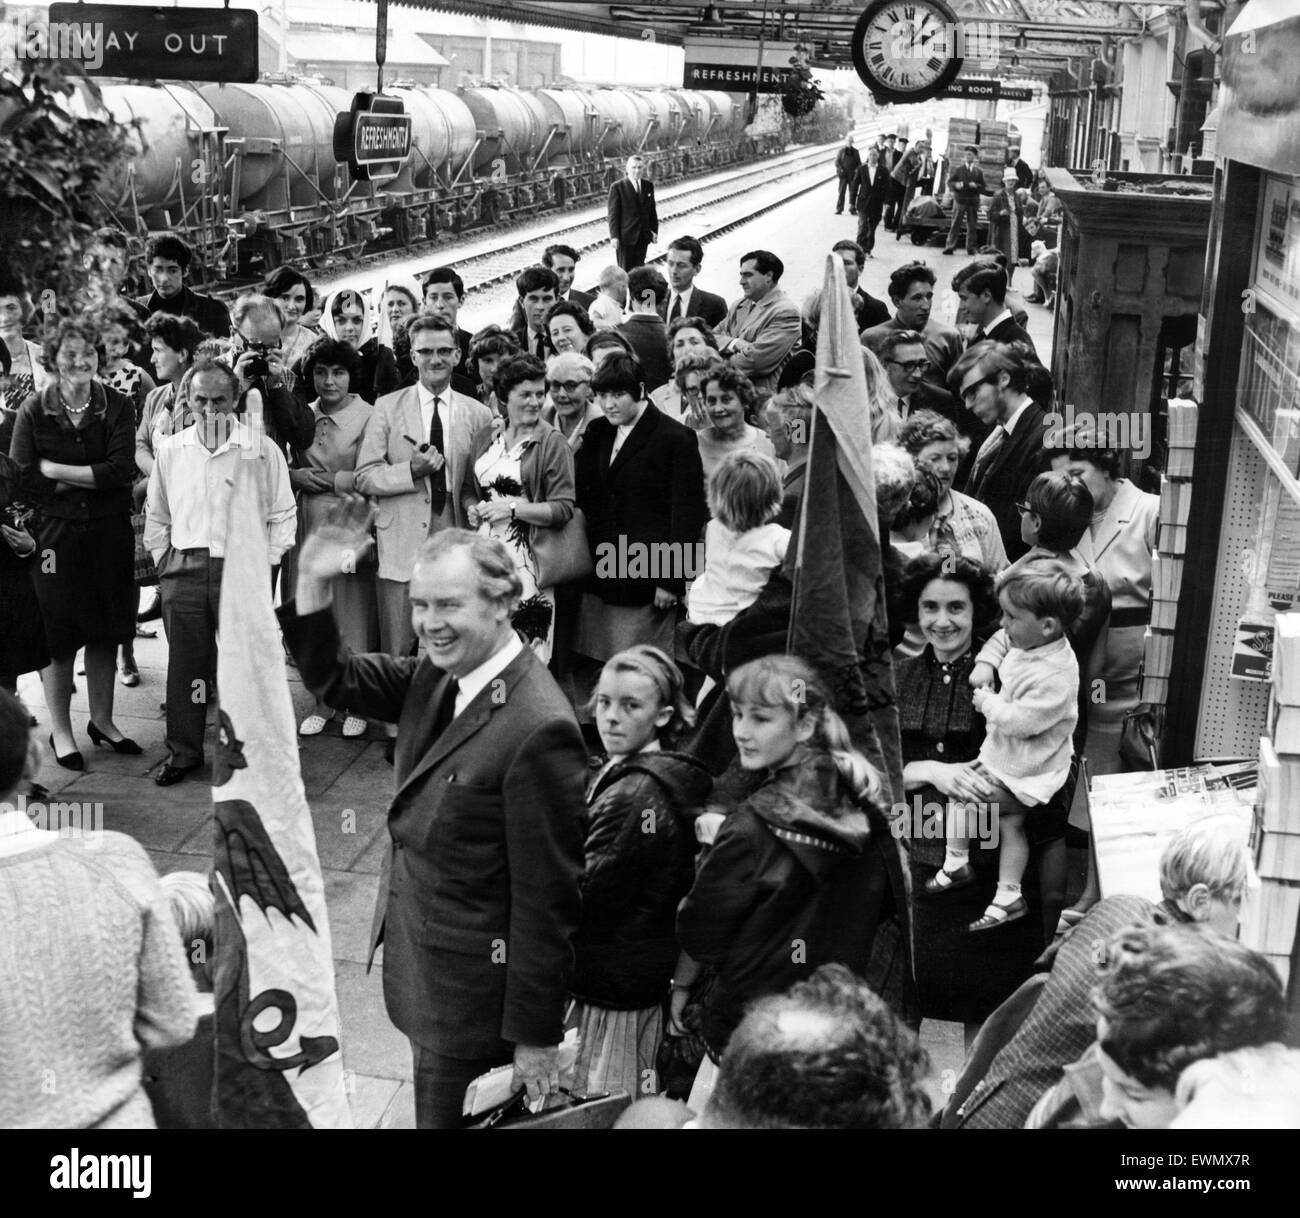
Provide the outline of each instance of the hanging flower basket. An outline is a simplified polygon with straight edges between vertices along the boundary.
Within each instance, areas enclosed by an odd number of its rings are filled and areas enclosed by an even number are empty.
[[[792,66],[786,73],[782,93],[782,106],[786,113],[793,117],[802,117],[811,113],[823,97],[823,92],[812,76],[810,69],[796,59],[791,59]]]

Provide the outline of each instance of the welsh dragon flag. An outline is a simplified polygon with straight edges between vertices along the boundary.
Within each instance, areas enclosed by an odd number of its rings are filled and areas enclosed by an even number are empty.
[[[278,624],[272,606],[266,511],[255,461],[239,461],[231,504],[221,596],[218,675],[219,737],[214,769],[216,927],[214,979],[216,1035],[214,1110],[219,1126],[232,1128],[351,1128],[353,1123],[345,1092],[331,941],[313,825],[301,777],[294,717]]]

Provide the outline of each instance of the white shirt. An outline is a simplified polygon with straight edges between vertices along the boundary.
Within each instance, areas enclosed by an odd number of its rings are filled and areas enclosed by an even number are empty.
[[[7,805],[0,805],[0,858],[21,854],[55,840],[59,837],[58,833],[40,828],[30,817],[25,809],[15,809]]]
[[[436,395],[421,383],[417,383],[421,420],[423,431],[422,436],[416,437],[422,444],[427,442],[432,428],[434,401],[438,401],[439,416],[442,422],[444,438],[444,447],[451,430],[450,387]]]
[[[1009,309],[1005,307],[991,320],[978,327],[977,331],[977,335],[986,336],[1006,319],[1013,320],[1013,315]]]
[[[626,440],[641,418],[648,403],[643,400],[640,404],[636,414],[631,422],[617,426],[615,439],[610,458],[611,464]]]
[[[772,571],[783,563],[791,535],[790,530],[772,522],[743,533],[735,533],[715,519],[708,522],[705,532],[705,571],[692,584],[687,593],[688,621],[723,626],[755,601],[768,582]]]
[[[267,512],[270,563],[277,564],[296,540],[296,507],[285,457],[275,444],[240,421],[233,425],[230,436],[211,453],[200,441],[196,424],[160,441],[148,487],[144,544],[158,562],[170,545],[178,550],[207,549],[212,557],[224,557],[230,498],[239,461],[257,460]]]
[[[690,302],[693,297],[694,289],[692,284],[688,289],[679,294],[672,291],[671,288],[665,312],[665,320],[673,317],[674,302],[680,300],[681,304],[678,316],[683,317],[690,316]]]
[[[518,634],[512,631],[508,641],[501,649],[459,680],[458,691],[454,707],[453,718],[460,715],[479,693],[509,665],[524,649],[524,645]]]
[[[1016,410],[1003,422],[1000,425],[1009,437],[1013,434],[1016,423],[1027,408],[1033,404],[1033,399],[1027,396],[1025,396]]]

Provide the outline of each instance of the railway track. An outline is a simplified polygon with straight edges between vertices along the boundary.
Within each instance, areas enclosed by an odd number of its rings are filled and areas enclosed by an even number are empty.
[[[490,239],[431,246],[394,258],[392,251],[365,260],[366,266],[351,266],[345,275],[319,278],[318,286],[323,292],[343,287],[372,288],[397,267],[416,276],[436,265],[454,265],[464,281],[467,295],[484,292],[511,280],[534,258],[539,244],[566,243],[582,254],[609,244],[608,227],[603,208],[585,208],[567,223],[530,225]],[[767,160],[666,188],[656,196],[662,230],[696,212],[743,198],[759,181],[766,186],[799,177],[799,188],[763,199],[696,236],[704,243],[834,178],[833,161],[841,143],[831,144],[801,148]],[[825,168],[828,172],[809,178],[809,171]],[[855,137],[871,131],[860,128],[854,131]],[[651,264],[663,260],[663,254],[649,260]]]

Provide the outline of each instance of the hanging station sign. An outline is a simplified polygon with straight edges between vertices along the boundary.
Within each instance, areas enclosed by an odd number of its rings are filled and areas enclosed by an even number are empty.
[[[759,45],[757,41],[713,36],[687,35],[684,41],[685,57],[682,82],[684,88],[744,92],[781,93],[796,46],[795,42],[768,40],[762,46],[762,79],[759,75]]]
[[[25,18],[16,25],[11,21],[0,27],[0,38],[11,44],[2,49],[15,58],[74,60],[87,75],[135,79],[156,79],[222,83],[253,83],[258,79],[258,14],[245,9],[148,7],[106,4],[54,3],[41,20]]]
[[[333,141],[336,160],[347,163],[355,181],[383,182],[397,175],[410,152],[412,121],[400,99],[371,93],[359,93],[354,97],[351,111],[337,114]]]

